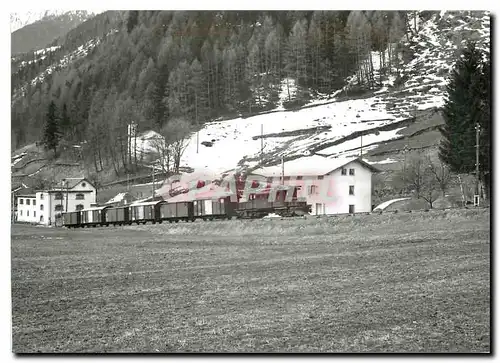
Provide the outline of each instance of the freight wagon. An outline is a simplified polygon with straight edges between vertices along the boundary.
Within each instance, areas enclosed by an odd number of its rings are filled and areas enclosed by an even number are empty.
[[[79,211],[75,211],[77,212],[71,212],[63,213],[63,224],[68,227],[71,228],[79,227],[81,223],[81,215]]]
[[[146,224],[148,221],[153,223],[160,222],[159,213],[161,204],[166,203],[163,201],[154,201],[150,202],[132,203],[129,208],[129,216],[130,222],[134,222],[138,224]]]
[[[107,206],[102,206],[100,207],[95,207],[81,210],[81,226],[83,227],[87,226],[88,227],[94,227],[102,225],[105,226],[109,225],[106,220],[106,209],[111,208]]]
[[[193,201],[194,217],[196,218],[200,218],[204,220],[223,219],[232,219],[232,217],[236,215],[235,211],[237,207],[238,203],[230,201],[230,197],[226,197],[215,200],[210,199],[200,200]]]
[[[159,213],[159,220],[166,220],[170,222],[189,221],[189,220],[194,221],[193,214],[194,216],[193,207],[193,202],[184,202],[168,203],[169,202],[160,204]]]
[[[120,225],[128,224],[130,225],[131,223],[129,219],[129,210],[130,212],[129,206],[123,206],[119,207],[115,207],[107,209],[106,213],[106,217],[107,221],[108,222],[113,225]]]

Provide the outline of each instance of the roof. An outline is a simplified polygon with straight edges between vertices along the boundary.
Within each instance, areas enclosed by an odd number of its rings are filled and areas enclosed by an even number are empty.
[[[201,170],[197,170],[191,173],[187,173],[180,175],[172,175],[165,179],[161,187],[156,190],[156,194],[164,197],[169,199],[171,190],[182,189],[188,189],[196,185],[198,181],[212,181],[221,177],[213,171]]]
[[[71,190],[75,187],[81,182],[84,181],[89,184],[93,187],[95,188],[94,184],[87,179],[82,177],[83,178],[66,178],[61,180],[66,180],[68,181],[68,185],[63,187],[60,182],[55,185],[57,186],[55,186],[50,189],[40,190],[37,192],[59,192],[62,190],[71,192],[77,190]],[[88,191],[86,190],[82,190],[82,192],[84,191]]]
[[[108,206],[101,206],[97,207],[94,207],[83,209],[82,208],[81,212],[88,211],[102,210],[110,207]]]
[[[109,200],[105,203],[103,204],[111,204],[120,202],[124,200],[127,195],[132,196],[129,192],[123,192],[119,193],[115,196]]]
[[[279,184],[277,185],[271,185],[267,187],[262,189],[258,189],[254,191],[250,190],[246,193],[249,194],[254,194],[258,195],[265,194],[269,194],[284,190],[288,191],[292,189],[293,188],[300,188],[300,186],[286,184],[284,185]]]
[[[284,166],[284,176],[315,176],[328,174],[350,163],[355,161],[375,172],[380,170],[358,157],[346,157],[330,158],[314,154],[313,156],[303,157],[289,161],[285,161]],[[265,176],[282,176],[282,164],[265,167],[257,169],[252,172],[254,174],[259,174]]]
[[[235,194],[234,192],[225,188],[212,183],[205,186],[199,189],[191,190],[190,192],[184,193],[179,194],[171,198],[167,199],[167,202],[170,203],[183,202],[197,200],[213,200],[226,197],[231,196]]]
[[[21,194],[23,195],[18,195],[16,196],[17,198],[22,197],[26,198],[26,197],[30,198],[34,198],[37,196],[34,194]]]
[[[163,202],[163,200],[158,200],[160,201],[141,202],[135,202],[129,205],[132,206],[144,206],[155,205],[159,203]]]
[[[84,181],[89,184],[93,187],[95,188],[95,186],[87,179],[83,177],[81,178],[68,178],[62,179],[68,181],[68,185],[63,188],[67,189],[65,188],[71,189],[73,188],[81,182]]]

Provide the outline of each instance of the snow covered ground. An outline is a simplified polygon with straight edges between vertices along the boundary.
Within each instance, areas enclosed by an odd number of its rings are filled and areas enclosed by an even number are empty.
[[[399,161],[389,158],[387,158],[387,159],[379,161],[374,161],[368,163],[372,164],[386,164],[395,163]]]
[[[378,127],[394,123],[414,116],[414,112],[443,106],[444,99],[444,88],[447,82],[447,73],[453,64],[453,54],[459,45],[449,41],[449,37],[455,33],[456,26],[463,30],[466,25],[461,25],[453,18],[457,16],[454,12],[445,12],[440,15],[437,11],[428,21],[419,23],[419,32],[416,38],[417,42],[423,42],[426,47],[416,47],[414,60],[406,65],[404,71],[410,76],[401,89],[406,94],[399,96],[392,87],[395,80],[395,75],[385,76],[382,88],[369,98],[341,101],[334,98],[342,91],[337,92],[329,99],[314,100],[307,106],[315,106],[295,111],[284,111],[282,105],[277,107],[276,112],[259,115],[245,119],[239,118],[227,121],[208,123],[199,133],[199,150],[197,154],[197,138],[195,133],[189,140],[181,162],[181,166],[188,166],[198,170],[209,170],[217,173],[232,170],[242,165],[253,167],[257,165],[261,151],[261,139],[253,137],[260,136],[262,124],[264,134],[279,134],[276,136],[264,138],[264,155],[274,151],[274,157],[310,156],[310,149],[320,149],[321,155],[341,156],[346,157],[359,155],[361,144],[364,152],[376,148],[377,144],[401,137],[405,126],[389,131],[377,131]],[[489,25],[488,13],[476,14],[465,12],[464,18],[480,17],[482,27],[469,32],[481,34],[483,43],[489,43],[489,30],[485,30]],[[370,130],[374,130],[363,136],[342,142],[336,145],[321,150],[321,145],[349,136],[354,132]],[[283,80],[280,100],[285,102],[288,96],[287,81],[291,94],[297,90],[292,80]],[[380,54],[373,51],[372,60],[377,78],[382,65]],[[329,130],[316,130],[306,135],[296,130],[311,129],[320,126],[329,126]],[[452,26],[444,29],[440,21],[448,21]],[[200,144],[204,141],[214,142],[210,148]],[[383,53],[385,63],[388,59],[388,52]],[[390,159],[379,163],[390,163],[397,162]],[[309,162],[307,157],[302,157],[304,163]],[[291,131],[296,131],[296,135],[290,135]],[[279,133],[287,133],[280,137]]]
[[[187,166],[197,169],[208,169],[220,172],[234,169],[244,157],[258,159],[261,151],[261,138],[254,139],[253,136],[260,136],[262,124],[264,134],[277,134],[306,129],[312,129],[321,126],[329,126],[331,130],[311,131],[310,136],[300,134],[269,137],[264,138],[264,153],[268,153],[282,146],[287,146],[285,151],[281,152],[284,156],[309,155],[308,150],[312,147],[347,136],[357,131],[361,131],[388,124],[407,118],[410,114],[403,114],[399,117],[394,117],[385,110],[385,105],[381,104],[377,107],[372,106],[378,97],[373,98],[352,100],[321,105],[296,111],[282,111],[260,115],[244,119],[240,118],[206,124],[204,128],[199,131],[199,152],[197,153],[197,137],[194,133],[189,140],[181,161],[181,166]],[[370,134],[363,137],[363,144],[391,140],[401,129]],[[355,139],[321,151],[340,154],[343,150],[355,148],[361,144],[361,140]],[[209,147],[203,146],[200,142],[213,140],[213,146]],[[252,162],[245,165],[253,166]]]
[[[23,158],[28,154],[24,152],[24,153],[19,154],[11,157],[11,167],[15,165],[23,159]]]
[[[411,199],[412,198],[406,197],[408,198],[400,198],[387,201],[382,203],[376,207],[375,207],[373,211],[382,211],[394,203],[400,201]]]

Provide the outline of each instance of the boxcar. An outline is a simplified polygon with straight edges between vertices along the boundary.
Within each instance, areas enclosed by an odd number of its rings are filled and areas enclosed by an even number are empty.
[[[123,206],[119,207],[113,207],[106,210],[106,219],[108,223],[115,225],[131,224],[129,217],[129,207],[127,206]]]
[[[147,202],[135,203],[129,206],[129,218],[130,222],[134,222],[138,224],[145,224],[149,221],[153,223],[160,222],[161,224],[160,213],[160,206],[166,202],[162,201],[154,201],[152,202]]]
[[[81,215],[80,211],[74,211],[76,212],[71,212],[63,213],[63,222],[65,227],[72,228],[79,227],[79,226],[81,222]]]
[[[177,222],[180,220],[184,220],[186,221],[193,220],[193,202],[180,202],[168,203],[168,202],[160,204],[159,211],[161,220],[167,220],[170,222]]]
[[[81,226],[95,227],[100,225],[107,226],[108,224],[106,220],[106,209],[111,208],[108,206],[103,206],[99,207],[95,207],[81,210]]]
[[[237,203],[230,201],[230,196],[225,198],[214,199],[198,200],[193,202],[194,214],[195,218],[202,218],[203,220],[222,219],[226,218],[231,219],[235,214],[235,210],[237,207]]]

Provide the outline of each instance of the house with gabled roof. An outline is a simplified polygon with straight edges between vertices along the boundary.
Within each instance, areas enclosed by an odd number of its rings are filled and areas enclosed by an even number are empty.
[[[332,214],[351,214],[372,211],[372,175],[380,170],[358,157],[342,157],[334,158],[315,155],[285,162],[279,165],[264,167],[252,171],[252,178],[261,179],[268,183],[298,186],[300,188],[297,196],[306,200],[307,204],[311,204],[311,213],[315,215]]]
[[[23,216],[20,215],[20,209],[17,214],[17,220],[46,225],[52,225],[61,218],[62,213],[76,211],[89,208],[96,204],[96,187],[87,179],[82,177],[80,178],[69,178],[63,179],[59,185],[53,188],[45,190],[37,190],[34,194],[26,195],[20,195],[16,197],[18,206],[23,205],[25,210],[29,200],[29,217],[25,215],[28,211],[23,211]],[[34,210],[32,206],[36,206]]]

